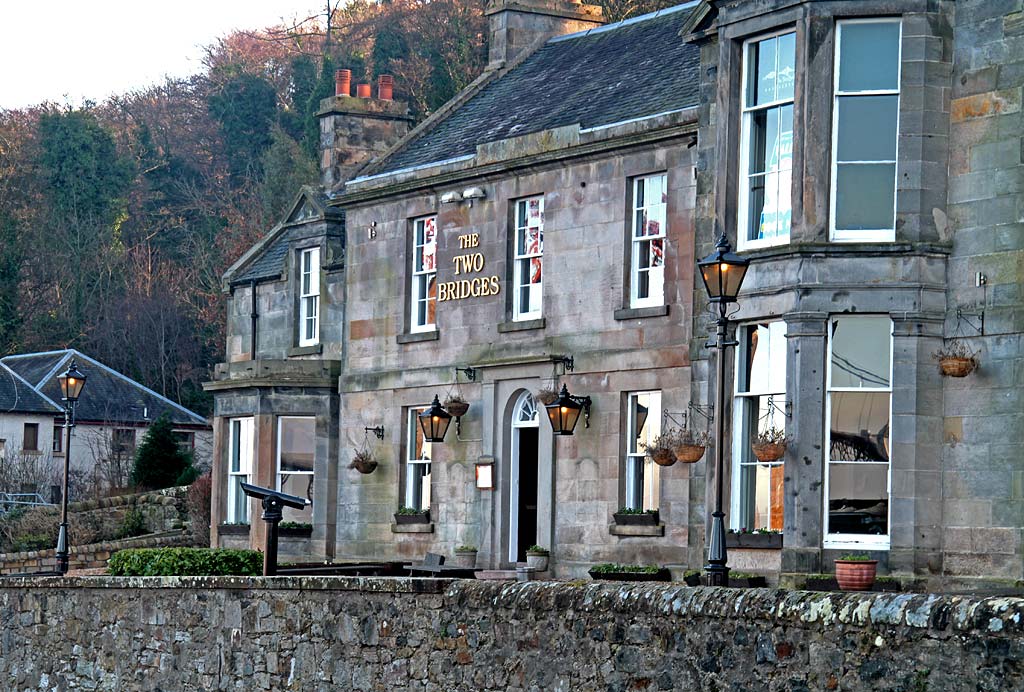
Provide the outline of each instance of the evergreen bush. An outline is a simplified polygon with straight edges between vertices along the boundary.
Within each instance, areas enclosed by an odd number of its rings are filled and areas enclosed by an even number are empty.
[[[114,554],[108,562],[108,573],[114,576],[251,576],[262,574],[263,556],[259,551],[246,550],[198,548],[148,548],[122,550]]]
[[[147,430],[136,453],[132,473],[132,482],[141,489],[154,490],[177,486],[180,480],[194,480],[195,476],[192,466],[191,454],[183,451],[173,433],[171,421],[166,414],[162,414]]]

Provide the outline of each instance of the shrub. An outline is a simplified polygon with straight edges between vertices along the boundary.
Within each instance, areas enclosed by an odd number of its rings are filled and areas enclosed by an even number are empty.
[[[534,544],[527,548],[527,553],[532,553],[540,555],[549,555],[549,551],[545,548],[539,545]]]
[[[658,566],[631,565],[610,563],[602,563],[590,568],[593,573],[634,573],[651,574],[656,573],[662,568]]]
[[[173,433],[171,421],[166,414],[162,414],[147,430],[136,453],[132,473],[132,482],[140,488],[153,490],[174,487],[180,479],[188,477],[188,472],[192,465],[192,456],[181,449]]]
[[[623,506],[618,509],[616,513],[623,515],[657,514],[660,511],[656,509],[651,509],[631,508]]]
[[[260,552],[252,550],[193,548],[151,548],[147,549],[128,549],[117,552],[108,561],[108,573],[114,576],[205,576],[236,575],[249,576],[262,574],[263,557]]]
[[[148,533],[145,517],[142,511],[136,508],[132,508],[126,511],[116,538],[128,538],[143,535]]]
[[[414,515],[425,514],[429,512],[429,507],[422,510],[410,507],[402,506],[395,514],[402,515]]]

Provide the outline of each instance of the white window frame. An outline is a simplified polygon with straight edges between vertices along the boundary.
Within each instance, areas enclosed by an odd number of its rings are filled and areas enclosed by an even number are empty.
[[[737,250],[743,250],[789,244],[792,231],[792,222],[789,230],[784,236],[762,239],[748,239],[750,210],[749,205],[749,177],[751,123],[755,112],[789,105],[793,107],[794,119],[796,115],[795,102],[795,91],[793,98],[781,99],[748,107],[747,99],[750,62],[749,58],[751,47],[761,42],[790,34],[797,34],[794,26],[774,32],[765,34],[749,39],[743,43],[741,57],[741,93],[740,142],[740,158],[737,212]],[[792,175],[793,171],[791,162],[789,198],[792,211]],[[794,41],[794,63],[796,59],[796,41]],[[795,126],[791,146],[795,146]]]
[[[655,510],[660,508],[661,481],[660,476],[660,468],[647,454],[641,443],[651,441],[660,434],[662,419],[662,393],[658,390],[629,392],[627,398],[627,419],[625,457],[624,506],[630,509]],[[645,439],[638,440],[636,436],[636,422],[634,402],[642,395],[650,396],[650,404],[646,421],[647,434]],[[640,507],[630,500],[638,489],[641,500]]]
[[[787,396],[785,389],[788,372],[783,373],[784,388],[780,392],[769,387],[767,391],[752,390],[749,382],[741,389],[741,374],[745,365],[747,342],[745,334],[763,325],[782,324],[784,329],[782,338],[787,372],[789,367],[786,337],[786,324],[780,320],[769,320],[739,325],[735,361],[732,456],[732,489],[730,506],[730,528],[734,530],[764,528],[781,532],[785,526],[771,526],[771,514],[769,509],[769,525],[765,527],[748,526],[742,521],[743,509],[742,467],[760,466],[769,468],[784,466],[784,459],[766,463],[757,461],[752,452],[747,425],[750,406],[759,406],[759,397],[771,397],[776,408],[771,423],[778,429],[785,430],[787,422],[786,409]]]
[[[437,327],[435,322],[429,322],[430,310],[430,302],[433,301],[436,309],[437,242],[438,238],[437,221],[436,214],[413,219],[412,230],[412,260],[410,266],[411,283],[410,288],[410,333],[416,333],[436,331]],[[425,241],[427,230],[427,225],[432,223],[434,230],[433,246],[434,245],[433,263],[430,267],[417,269],[417,260],[422,249],[430,243],[417,243],[417,235],[422,232]],[[421,302],[425,304],[423,322],[419,321],[419,307]],[[435,284],[435,293],[432,299],[430,295],[430,283],[432,277]]]
[[[300,347],[319,344],[319,316],[320,278],[320,247],[314,247],[301,250],[299,254],[299,282],[300,298],[299,323],[298,327],[299,335],[298,343]]]
[[[829,220],[830,237],[833,242],[895,242],[896,211],[898,191],[899,147],[899,118],[901,103],[900,85],[902,76],[902,22],[900,18],[863,18],[839,20],[836,25],[833,76],[832,122],[830,199]],[[893,160],[861,161],[844,161],[843,164],[853,165],[862,164],[892,164],[894,169],[893,184],[893,227],[885,229],[870,229],[840,230],[836,228],[836,211],[838,172],[838,137],[839,99],[845,97],[870,96],[881,96],[894,94],[897,98],[896,148]],[[846,92],[839,89],[839,72],[842,28],[847,24],[883,23],[898,24],[900,32],[898,43],[896,82],[897,88],[893,90],[873,90]]]
[[[892,321],[889,315],[873,314],[852,315],[847,314],[831,316],[828,325],[828,340],[826,373],[825,439],[824,443],[825,477],[823,487],[823,549],[856,549],[884,551],[890,548],[892,529],[892,449],[892,411],[894,339]],[[831,467],[833,463],[850,463],[874,465],[885,464],[887,468],[886,490],[887,494],[887,533],[883,535],[867,534],[829,534],[829,505],[831,478]],[[844,392],[873,393],[889,393],[889,416],[890,444],[889,461],[832,462],[830,458],[831,450],[831,426],[832,394]],[[862,317],[877,317],[889,318],[890,323],[889,338],[889,387],[832,387],[831,380],[835,323],[840,320],[855,320]]]
[[[254,445],[254,419],[250,417],[228,418],[228,453],[226,466],[228,478],[227,489],[227,506],[226,519],[227,523],[240,524],[250,524],[249,507],[249,501],[243,501],[244,511],[240,517],[235,510],[239,499],[240,487],[234,482],[237,477],[244,482],[250,482],[252,472]],[[236,455],[239,463],[238,471],[232,470]],[[237,425],[238,435],[234,435]]]
[[[315,416],[303,415],[295,415],[293,416],[278,416],[277,421],[275,447],[275,490],[283,491],[282,475],[315,477],[315,469],[316,441],[313,439],[314,459],[314,471],[295,471],[281,472],[281,455],[283,438],[282,433],[282,428],[286,420],[304,420],[313,421],[314,433],[315,435]],[[301,514],[312,511],[312,505],[307,505],[304,510],[285,509],[286,517],[288,512]]]
[[[513,242],[513,321],[524,321],[542,318],[543,286],[543,245],[544,223],[544,196],[540,195],[517,200],[515,206],[515,232]],[[538,250],[534,252],[519,252],[521,234],[525,234],[529,228],[529,203],[538,200],[540,209],[540,218]],[[530,267],[531,272],[535,259],[541,266],[541,281],[535,284],[531,282],[523,283],[521,279],[524,266]],[[521,294],[524,287],[538,287],[535,304],[530,305],[528,310],[523,310]],[[522,246],[526,247],[525,238]],[[533,297],[531,292],[531,303]]]
[[[665,269],[667,250],[667,228],[668,216],[667,211],[668,177],[667,173],[658,173],[633,178],[630,230],[631,241],[630,250],[630,308],[657,307],[665,304]],[[639,265],[642,244],[662,240],[662,256],[660,268],[662,278],[660,296],[650,291],[648,296],[643,298],[638,296],[641,269]],[[651,211],[660,209],[660,224],[659,233],[655,235],[638,235],[639,229],[638,218],[642,219],[645,212],[651,221]],[[646,183],[660,177],[667,200],[651,203]],[[648,274],[655,268],[650,266],[644,269]],[[645,203],[637,204],[641,196]],[[638,194],[642,187],[643,195]],[[648,284],[649,290],[651,284],[649,279]]]
[[[416,448],[417,434],[421,432],[418,415],[429,408],[426,404],[407,408],[407,434],[405,458],[403,501],[403,507],[408,507],[422,511],[429,508],[431,499],[431,465],[432,443],[424,439],[422,457],[416,457]],[[409,481],[412,477],[411,472],[415,466],[426,466],[426,470],[421,477],[421,497],[414,497],[414,485]]]

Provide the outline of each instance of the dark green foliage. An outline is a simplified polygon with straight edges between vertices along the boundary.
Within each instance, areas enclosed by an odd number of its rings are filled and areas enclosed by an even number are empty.
[[[651,574],[659,572],[662,568],[658,566],[629,565],[610,563],[604,563],[593,566],[590,571],[596,573],[632,573]]]
[[[119,156],[112,135],[100,123],[92,112],[86,109],[44,113],[40,116],[38,128],[41,146],[40,163],[44,171],[49,205],[63,219],[70,222],[106,226],[114,223],[123,212],[133,173],[130,163]]]
[[[227,78],[216,92],[211,94],[208,100],[208,107],[211,114],[220,124],[221,134],[231,173],[235,176],[258,176],[262,170],[262,156],[272,143],[271,129],[277,118],[277,96],[272,85],[260,77],[249,73],[240,73]]]
[[[129,538],[142,535],[148,533],[145,517],[142,511],[136,508],[131,508],[126,511],[117,538]]]
[[[263,159],[264,179],[259,189],[265,217],[273,222],[281,218],[295,198],[302,185],[315,184],[318,177],[318,170],[315,161],[309,157],[304,149],[281,128],[274,128],[272,135],[273,144],[266,152]]]
[[[174,486],[192,466],[191,455],[181,449],[173,433],[171,421],[167,415],[163,414],[149,427],[136,453],[132,474],[132,481],[137,487],[155,490]]]
[[[654,509],[650,509],[644,510],[645,509],[635,508],[622,507],[617,510],[617,514],[629,515],[652,514],[658,513],[659,510]]]
[[[303,146],[307,154],[314,159],[318,156],[320,138],[319,133],[319,121],[316,116],[321,100],[333,96],[335,92],[334,71],[334,65],[329,55],[323,57],[319,78],[313,90],[308,97],[305,108]]]
[[[245,550],[196,548],[152,548],[148,549],[128,549],[117,552],[108,562],[108,572],[114,576],[214,576],[227,575],[250,576],[262,574],[263,555],[257,551]]]
[[[306,125],[306,120],[309,115],[308,107],[312,96],[317,84],[317,69],[314,61],[310,56],[302,55],[292,59],[291,64],[292,77],[289,93],[289,105],[279,114],[279,124],[292,140],[299,142],[303,141]]]
[[[18,287],[22,254],[17,223],[0,209],[0,353],[13,353],[17,347],[17,334],[20,323],[18,312],[18,302],[22,297]]]

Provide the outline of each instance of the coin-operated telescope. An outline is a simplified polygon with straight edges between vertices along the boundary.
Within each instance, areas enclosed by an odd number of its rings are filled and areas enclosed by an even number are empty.
[[[278,537],[279,524],[283,516],[283,508],[288,507],[301,510],[311,503],[307,499],[266,488],[242,482],[240,485],[245,495],[261,500],[263,510],[262,519],[268,524],[265,546],[263,576],[275,576],[277,572]]]

